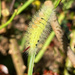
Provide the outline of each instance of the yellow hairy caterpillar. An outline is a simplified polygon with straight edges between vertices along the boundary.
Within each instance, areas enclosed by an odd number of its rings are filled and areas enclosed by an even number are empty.
[[[26,34],[26,38],[24,39],[26,39],[26,43],[25,44],[26,48],[30,46],[30,48],[28,50],[29,54],[35,53],[39,47],[40,42],[41,43],[45,43],[44,42],[49,34],[51,30],[51,27],[49,23],[48,22],[49,18],[50,20],[50,16],[52,12],[53,7],[52,9],[51,6],[52,5],[51,1],[46,1],[42,7],[38,12],[39,13],[36,13],[35,17],[34,15],[31,23],[30,21],[29,27]]]
[[[51,27],[49,22],[50,16],[52,12],[53,8],[52,2],[50,1],[45,1],[44,5],[42,7],[34,17],[33,15],[32,22],[29,23],[29,27],[28,27],[26,35],[25,34],[26,38],[25,36],[26,41],[25,46],[28,50],[29,55],[28,55],[29,57],[28,62],[29,60],[28,67],[29,65],[28,75],[32,75],[34,63],[36,53],[39,48],[39,45],[42,43],[43,44],[51,30]]]

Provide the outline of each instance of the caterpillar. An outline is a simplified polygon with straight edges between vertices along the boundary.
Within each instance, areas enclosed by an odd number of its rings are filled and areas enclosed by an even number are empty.
[[[48,23],[48,21],[52,12],[53,7],[52,9],[51,6],[52,5],[51,1],[46,1],[42,7],[38,12],[39,13],[35,13],[37,14],[33,16],[32,20],[33,21],[29,23],[29,26],[27,30],[26,36],[25,40],[26,38],[25,48],[26,46],[26,48],[30,46],[29,50],[28,51],[30,54],[36,52],[40,47],[41,42],[43,44],[45,41],[47,37],[50,33],[51,29],[50,23]]]
[[[68,37],[67,37],[65,32],[63,32],[63,31],[57,20],[57,18],[55,12],[53,12],[51,16],[50,22],[49,20],[51,26],[55,33],[57,38],[61,45],[63,51],[68,57],[72,63],[75,68],[75,55],[70,46],[68,41]]]
[[[65,52],[67,49],[68,44],[69,46],[68,41],[68,39],[65,32],[63,32],[63,31],[57,20],[56,13],[54,11],[51,16],[50,22],[49,20],[51,26],[55,33],[57,38],[60,43],[62,47],[63,52]]]
[[[53,6],[51,1],[45,1],[44,5],[42,7],[38,12],[39,13],[35,13],[37,14],[33,16],[32,20],[29,24],[29,27],[28,27],[26,35],[25,34],[26,38],[25,36],[26,41],[25,46],[26,48],[31,47],[27,50],[29,55],[28,54],[29,58],[29,62],[28,67],[29,65],[28,75],[32,75],[34,63],[35,56],[37,51],[42,47],[42,45],[45,41],[47,37],[50,33],[51,29],[50,23],[48,22],[50,18],[51,12],[52,14]]]

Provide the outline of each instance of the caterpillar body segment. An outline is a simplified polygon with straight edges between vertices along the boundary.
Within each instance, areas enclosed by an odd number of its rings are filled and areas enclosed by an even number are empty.
[[[32,22],[30,22],[29,27],[27,31],[29,33],[26,33],[26,39],[25,37],[26,41],[26,45],[25,43],[26,48],[30,46],[30,47],[28,51],[29,54],[36,53],[37,49],[39,49],[39,45],[40,43],[44,43],[44,42],[49,34],[51,30],[51,27],[49,23],[48,22],[49,18],[50,20],[50,16],[52,12],[53,7],[52,9],[51,6],[51,1],[46,1],[42,7],[38,12],[39,13],[35,13],[37,14],[33,16]]]

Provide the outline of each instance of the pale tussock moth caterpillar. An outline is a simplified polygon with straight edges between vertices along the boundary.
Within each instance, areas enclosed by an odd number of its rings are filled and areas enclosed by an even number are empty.
[[[32,22],[30,22],[29,27],[27,31],[28,33],[26,34],[26,44],[25,44],[26,48],[30,46],[29,50],[28,51],[31,54],[31,53],[35,53],[39,47],[39,45],[40,43],[44,43],[45,40],[45,41],[51,30],[51,27],[50,24],[48,22],[49,19],[50,19],[50,15],[51,15],[53,8],[52,8],[53,7],[51,1],[46,1],[40,10],[38,11],[38,13],[36,13],[36,15],[33,16],[33,18],[32,18]],[[52,7],[51,6],[52,6]]]
[[[29,54],[29,56],[28,54],[29,57],[28,62],[29,60],[28,67],[29,65],[28,75],[32,75],[34,63],[36,53],[38,49],[40,49],[41,46],[42,48],[41,42],[43,44],[49,34],[51,30],[51,27],[49,22],[48,22],[50,18],[51,12],[52,14],[53,6],[51,1],[45,1],[44,5],[42,7],[38,12],[39,13],[35,13],[37,14],[33,16],[32,21],[33,22],[30,22],[26,35],[25,40],[26,38],[26,43],[25,44],[26,48],[30,46],[31,47],[27,50]]]

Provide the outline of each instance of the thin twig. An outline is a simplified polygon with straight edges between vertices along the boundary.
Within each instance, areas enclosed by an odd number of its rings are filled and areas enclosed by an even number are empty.
[[[10,49],[9,52],[11,55],[16,69],[17,73],[17,75],[24,75],[24,71],[26,68],[24,65],[21,54],[19,48],[19,47],[17,43],[16,39],[10,39],[10,47],[9,45]]]
[[[19,9],[17,13],[17,15],[21,13],[25,8],[26,10],[26,6],[27,7],[35,0],[29,0],[23,4]]]
[[[9,10],[11,14],[15,1],[16,0],[12,0],[12,2]]]

